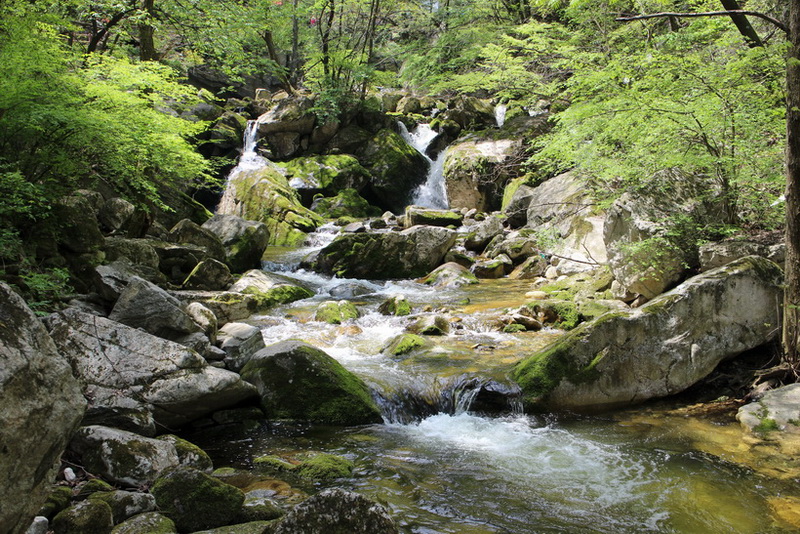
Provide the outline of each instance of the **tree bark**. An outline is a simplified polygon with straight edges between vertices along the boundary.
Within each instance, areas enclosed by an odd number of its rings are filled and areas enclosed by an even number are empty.
[[[785,361],[797,371],[800,341],[800,0],[790,0],[789,21],[789,33],[790,47],[787,59],[787,138],[786,161],[786,225],[785,229],[786,257],[785,271],[786,281],[784,296],[782,340]]]
[[[152,61],[158,59],[154,41],[154,28],[151,23],[155,15],[154,0],[142,0],[142,10],[147,13],[147,18],[139,24],[140,58],[143,61]]]
[[[740,33],[745,39],[750,47],[758,47],[763,46],[763,43],[759,36],[750,23],[745,15],[733,13],[730,16]],[[741,10],[737,0],[720,0],[726,10],[731,11]]]

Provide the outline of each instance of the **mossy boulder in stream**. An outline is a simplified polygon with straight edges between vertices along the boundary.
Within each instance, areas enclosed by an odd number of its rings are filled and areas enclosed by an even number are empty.
[[[379,307],[379,312],[384,315],[403,316],[411,315],[412,307],[404,295],[393,295],[382,303]]]
[[[355,319],[359,317],[359,312],[354,304],[345,300],[339,301],[327,301],[320,304],[315,313],[314,320],[331,324],[341,324],[346,321]]]
[[[342,456],[314,451],[308,451],[303,453],[284,456],[268,455],[254,459],[254,463],[263,471],[274,473],[291,472],[303,478],[313,480],[329,480],[351,476],[354,468],[354,463]]]
[[[284,304],[313,296],[313,292],[306,288],[291,283],[285,278],[275,274],[269,273],[256,269],[252,269],[243,274],[241,278],[230,287],[230,291],[252,295],[256,300],[259,309],[266,309],[280,304]]]
[[[311,209],[315,212],[328,219],[338,219],[342,217],[359,217],[361,218],[380,215],[380,209],[372,205],[365,199],[354,189],[343,189],[334,196],[330,197],[315,197]]]
[[[100,501],[86,500],[69,507],[55,516],[52,523],[52,529],[55,534],[109,534],[114,526],[111,507],[107,503]]]
[[[514,377],[523,390],[524,403],[528,409],[563,410],[584,410],[621,406],[678,393],[705,377],[723,360],[764,344],[773,339],[779,329],[782,275],[780,268],[765,258],[752,256],[697,276],[635,310],[607,313],[590,322],[584,323],[551,345],[521,361],[514,370]]]
[[[343,189],[351,189],[359,192],[366,185],[370,178],[370,174],[359,162],[354,156],[345,154],[321,155],[297,158],[278,164],[285,172],[290,186],[296,189],[323,193],[327,195],[333,195]]]
[[[242,370],[242,378],[255,385],[261,395],[263,408],[271,419],[289,419],[341,425],[367,424],[381,422],[380,413],[365,383],[324,352],[304,342],[297,340],[288,340],[267,347],[256,353]]]
[[[420,335],[407,333],[397,336],[390,341],[382,351],[394,356],[402,356],[416,349],[429,345],[429,342]]]

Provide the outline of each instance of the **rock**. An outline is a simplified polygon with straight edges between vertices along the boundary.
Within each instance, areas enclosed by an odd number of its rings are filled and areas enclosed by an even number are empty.
[[[494,216],[490,216],[476,226],[474,230],[468,234],[465,239],[464,247],[468,250],[474,251],[479,253],[483,251],[489,243],[496,237],[504,233],[503,221],[500,217]]]
[[[72,487],[57,485],[52,487],[43,506],[39,509],[39,514],[46,517],[47,519],[51,519],[59,512],[69,506],[73,497]]]
[[[235,215],[217,213],[201,226],[213,233],[220,239],[227,257],[227,262],[232,272],[240,272],[261,267],[261,259],[268,245],[270,238],[269,230],[265,224],[257,221],[249,221]]]
[[[394,279],[413,278],[423,276],[441,264],[445,254],[455,243],[457,233],[448,229],[436,227],[418,226],[401,231],[377,234],[342,234],[321,250],[312,264],[312,268],[320,272],[347,278],[376,279]]]
[[[498,236],[487,246],[484,255],[494,259],[502,255],[506,256],[515,264],[521,263],[526,259],[531,256],[539,253],[538,247],[535,238],[526,235],[526,232],[518,232],[514,231],[503,237]]]
[[[241,490],[218,480],[196,469],[181,467],[168,471],[157,479],[151,490],[161,511],[173,520],[179,532],[191,532],[228,525],[238,515],[244,502],[244,495]]]
[[[258,352],[242,370],[242,377],[257,387],[262,399],[262,406],[271,419],[296,419],[325,424],[348,425],[375,423],[381,422],[381,416],[366,384],[322,351],[298,340],[288,340],[267,347]]]
[[[313,231],[323,223],[322,217],[304,207],[301,202],[298,193],[290,187],[285,176],[274,165],[266,165],[262,167],[247,169],[229,177],[228,185],[218,208],[218,213],[235,215],[244,219],[259,221],[266,225],[269,235],[269,244],[291,246],[300,244],[305,240],[306,234]]]
[[[186,306],[185,310],[188,315],[209,339],[213,343],[216,339],[218,327],[218,321],[216,315],[210,309],[198,302],[192,302],[187,305]]]
[[[42,324],[19,296],[7,285],[0,283],[0,407],[0,442],[2,451],[0,459],[0,533],[21,534],[26,530],[46,499],[56,472],[56,465],[72,434],[80,422],[86,406],[78,381],[74,378],[68,360],[61,355]]]
[[[400,356],[408,353],[418,348],[427,346],[430,343],[424,338],[415,334],[402,334],[390,340],[388,344],[383,348],[382,352],[395,356]]]
[[[228,291],[252,295],[256,301],[259,310],[267,309],[274,306],[312,297],[313,292],[303,287],[288,282],[285,278],[259,270],[249,270],[234,284],[230,287]]]
[[[763,435],[773,431],[783,431],[796,428],[800,419],[800,384],[792,384],[768,391],[756,402],[749,403],[739,408],[736,418],[744,429],[750,432]]]
[[[211,367],[196,353],[177,344],[110,320],[68,309],[52,316],[49,322],[52,337],[84,385],[85,393],[92,401],[89,412],[115,408],[122,399],[152,413],[156,422],[168,428],[175,428],[216,410],[234,405],[255,395],[254,389],[233,373]]]
[[[359,317],[359,313],[355,305],[348,301],[342,300],[340,301],[327,301],[320,304],[315,313],[314,320],[331,324],[341,324],[346,321],[355,319]]]
[[[522,388],[527,409],[570,410],[605,408],[630,404],[677,393],[689,387],[710,373],[720,361],[768,342],[779,332],[782,273],[775,264],[765,259],[751,256],[695,277],[637,309],[629,312],[610,312],[580,326],[548,347],[524,359],[514,370],[514,378]]]
[[[146,233],[151,221],[147,213],[140,209],[138,209],[131,203],[124,199],[117,197],[113,197],[104,202],[100,208],[97,217],[100,224],[104,231],[109,234],[126,236],[132,238],[142,238]]]
[[[105,502],[86,500],[73,505],[59,513],[53,520],[52,526],[55,534],[109,534],[113,527],[112,509]]]
[[[279,473],[283,471],[289,471],[303,478],[311,480],[331,480],[339,478],[350,477],[354,469],[354,464],[347,458],[337,455],[313,451],[309,451],[298,454],[279,456],[270,455],[253,459],[255,465],[268,471],[275,471]]]
[[[152,280],[153,278],[164,279],[163,275],[159,270],[159,257],[149,240],[145,239],[132,239],[120,237],[106,237],[104,241],[104,248],[106,255],[106,261],[111,262],[125,258],[135,265],[137,269],[151,274],[145,278]]]
[[[211,459],[208,454],[196,445],[184,439],[172,434],[166,434],[158,437],[157,439],[165,441],[172,444],[175,448],[181,466],[194,468],[209,473],[213,470],[213,464]]]
[[[254,354],[266,347],[260,329],[254,326],[243,323],[227,323],[218,331],[218,338],[220,346],[226,355],[224,360],[227,368],[232,371],[239,372],[251,358]]]
[[[255,521],[210,529],[196,532],[192,534],[272,534],[272,529],[274,526],[275,520],[270,521]]]
[[[62,198],[52,206],[52,217],[59,222],[56,238],[57,244],[70,252],[80,254],[94,252],[101,249],[104,244],[104,238],[99,229],[99,223],[88,199],[81,195],[75,195]]]
[[[309,198],[315,194],[321,193],[327,196],[332,196],[344,189],[350,189],[359,192],[365,187],[370,178],[369,172],[364,168],[354,156],[346,154],[338,154],[334,155],[320,155],[296,158],[287,162],[277,164],[284,169],[290,186],[308,194]]]
[[[192,270],[196,267],[198,263],[208,258],[208,254],[205,248],[198,245],[169,243],[164,241],[150,239],[146,241],[156,252],[159,258],[159,269],[169,280],[177,285],[181,284]]]
[[[378,310],[382,315],[406,316],[411,314],[412,308],[410,304],[404,295],[394,295],[389,298],[380,304]]]
[[[448,210],[441,210],[437,209],[423,208],[416,206],[407,206],[405,212],[405,226],[409,228],[416,225],[423,225],[449,227],[449,226],[458,227],[462,225],[463,220],[463,216],[459,213]]]
[[[449,262],[442,265],[418,281],[423,284],[439,288],[456,288],[465,285],[476,284],[480,282],[469,269],[455,262]]]
[[[613,203],[608,212],[604,228],[604,239],[608,254],[609,266],[614,276],[627,290],[651,299],[681,279],[686,268],[697,265],[697,252],[696,238],[686,226],[704,226],[724,223],[724,210],[718,196],[714,196],[702,178],[671,169],[657,173],[646,181],[647,186],[633,193],[625,193]]]
[[[447,319],[440,315],[424,315],[417,320],[406,329],[413,334],[432,336],[447,335],[450,330],[450,325]]]
[[[270,496],[272,492],[257,489],[245,493],[245,500],[241,511],[237,518],[237,522],[245,523],[256,521],[268,521],[276,519],[284,515],[285,511]]]
[[[226,264],[214,259],[206,259],[197,264],[182,283],[182,287],[189,289],[208,290],[220,290],[228,288],[233,280],[230,270]]]
[[[352,222],[342,227],[341,232],[344,233],[363,233],[367,231],[367,227],[363,222],[357,221],[356,222]]]
[[[175,243],[182,244],[188,244],[203,247],[206,251],[209,257],[221,262],[227,261],[225,249],[219,237],[213,232],[188,219],[183,219],[176,224],[170,231],[168,235],[168,240]]]
[[[504,207],[503,212],[506,217],[508,224],[513,228],[518,228],[526,225],[528,221],[528,207],[536,195],[534,186],[522,184],[517,187]]]
[[[242,293],[228,291],[224,292],[206,291],[185,291],[173,291],[169,293],[185,303],[198,302],[212,311],[220,324],[236,321],[248,318],[259,310],[259,302],[256,296]]]
[[[380,131],[370,139],[357,151],[356,155],[372,177],[368,187],[370,191],[379,201],[382,207],[398,212],[405,208],[410,193],[415,187],[424,182],[429,164],[425,158],[405,141],[400,134],[392,130],[385,129]]]
[[[36,516],[31,524],[25,532],[25,534],[47,534],[49,530],[49,522],[47,517],[40,516]]]
[[[512,279],[535,279],[544,276],[546,270],[549,266],[549,263],[540,255],[534,255],[528,257],[519,265],[512,270],[512,272],[507,276]]]
[[[111,509],[114,524],[120,523],[135,515],[155,511],[156,507],[155,499],[151,494],[138,492],[115,490],[117,491],[95,492],[89,496],[89,500],[100,501],[105,502]]]
[[[95,425],[81,428],[76,434],[70,445],[70,449],[79,455],[87,470],[113,482],[134,487],[153,483],[162,471],[179,465],[180,461],[175,446],[166,441],[143,437],[134,433],[102,426]]]
[[[174,338],[200,331],[198,326],[185,311],[185,305],[161,288],[147,281],[137,277],[133,277],[117,301],[109,316],[110,320],[124,324],[133,328],[140,328],[154,335],[168,339]]]
[[[115,526],[110,534],[177,534],[177,530],[173,521],[158,512],[150,512],[137,515]]]
[[[728,264],[733,261],[749,255],[756,255],[764,257],[780,265],[785,261],[785,243],[779,242],[782,236],[769,236],[773,238],[766,242],[739,238],[729,239],[717,242],[709,242],[700,246],[699,251],[700,270],[705,271]]]
[[[334,287],[329,290],[330,295],[338,299],[346,299],[374,293],[376,288],[368,286],[366,283],[351,281],[349,282],[345,282]]]
[[[360,495],[340,489],[328,489],[321,492],[297,506],[278,522],[273,534],[329,534],[341,532],[351,534],[395,534],[399,532],[395,524],[382,506]]]
[[[357,217],[364,218],[378,215],[380,212],[379,208],[373,206],[354,189],[344,189],[330,197],[316,197],[312,203],[311,210],[328,219],[337,219],[341,217]]]
[[[506,268],[511,266],[510,261],[507,263],[501,259],[494,259],[490,260],[480,260],[475,262],[470,269],[475,276],[480,279],[495,279],[504,277],[506,273]]]

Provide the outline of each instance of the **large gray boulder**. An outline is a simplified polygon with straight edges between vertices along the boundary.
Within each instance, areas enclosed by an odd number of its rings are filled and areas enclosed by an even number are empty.
[[[201,331],[200,327],[196,324],[185,310],[186,306],[179,300],[158,286],[138,277],[132,277],[126,288],[121,294],[110,314],[108,319],[136,328],[140,328],[154,335],[168,339],[175,339],[185,335]]]
[[[401,232],[342,234],[326,247],[322,249],[312,263],[312,268],[320,272],[350,278],[375,279],[397,279],[422,277],[441,264],[447,251],[456,243],[456,232],[445,228],[426,226],[415,226]]]
[[[255,269],[246,272],[229,288],[229,292],[234,292],[251,295],[255,298],[260,309],[268,308],[279,304],[283,304],[311,297],[315,294],[308,289],[289,282],[285,277]]]
[[[58,348],[71,363],[74,371],[83,383],[86,396],[92,401],[88,412],[108,410],[120,414],[119,399],[135,404],[127,410],[151,413],[156,423],[168,428],[178,427],[214,411],[234,405],[257,394],[253,388],[234,373],[208,366],[204,359],[195,352],[181,345],[107,319],[86,314],[73,309],[68,309],[51,317],[49,323],[51,334]]]
[[[16,534],[25,532],[46,499],[60,456],[81,420],[86,406],[78,381],[74,378],[68,362],[59,352],[42,324],[19,296],[5,284],[0,283],[0,407],[0,523],[0,532]]]
[[[274,534],[332,534],[337,533],[360,534],[397,534],[399,530],[383,506],[358,494],[340,489],[326,489],[297,506],[282,519],[278,523],[274,530]]]
[[[530,409],[563,410],[581,410],[621,406],[678,393],[708,375],[721,361],[766,343],[778,335],[780,320],[782,272],[778,266],[763,258],[751,256],[694,277],[636,310],[606,313],[593,321],[583,324],[551,345],[519,362],[513,376],[522,388],[526,406]]]
[[[208,256],[222,262],[226,261],[226,253],[220,238],[213,232],[188,219],[183,219],[173,226],[168,235],[168,240],[175,243],[182,244],[189,244],[203,247],[207,252]]]
[[[227,255],[229,268],[234,272],[243,272],[250,269],[261,267],[261,258],[268,245],[270,236],[267,226],[263,223],[256,221],[249,221],[235,215],[225,214],[216,214],[201,226],[214,233],[221,241]]]

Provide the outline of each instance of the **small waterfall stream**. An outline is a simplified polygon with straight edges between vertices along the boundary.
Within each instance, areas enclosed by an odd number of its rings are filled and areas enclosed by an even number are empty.
[[[498,128],[502,128],[505,122],[507,108],[506,104],[497,104],[494,111],[496,124]]]
[[[235,197],[230,186],[237,178],[244,173],[255,171],[274,164],[270,161],[257,153],[257,148],[258,132],[260,123],[256,120],[249,120],[243,135],[243,146],[242,151],[236,165],[229,173],[226,182],[226,187],[216,209],[216,213],[227,214],[237,214],[236,208]]]
[[[441,209],[447,209],[449,205],[444,177],[444,163],[446,150],[440,151],[434,160],[427,153],[428,146],[439,135],[426,124],[422,123],[417,125],[413,131],[409,132],[404,123],[398,121],[398,126],[404,139],[427,159],[430,165],[426,179],[412,194],[411,199],[412,204],[426,208]]]

